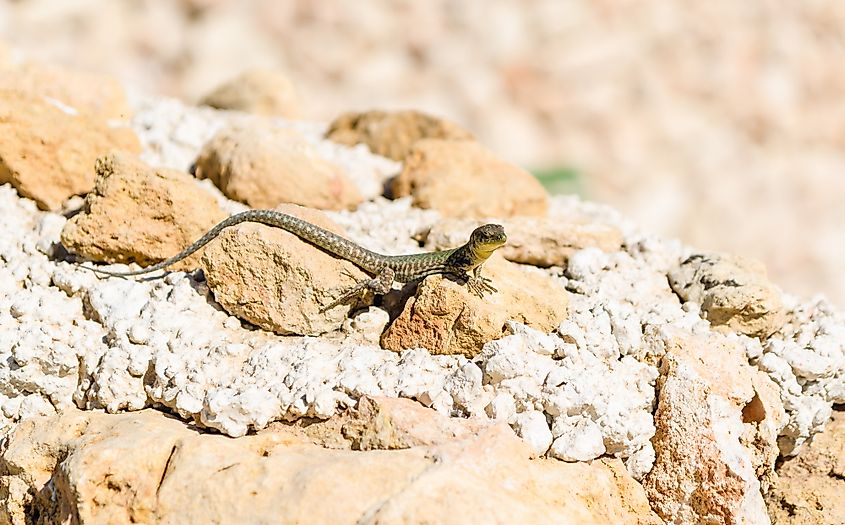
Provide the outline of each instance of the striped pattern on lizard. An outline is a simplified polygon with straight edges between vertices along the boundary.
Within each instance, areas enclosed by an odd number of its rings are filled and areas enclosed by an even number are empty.
[[[483,277],[480,272],[483,264],[493,252],[504,245],[507,240],[503,227],[497,224],[485,224],[475,229],[466,243],[454,249],[406,255],[383,255],[369,250],[332,232],[293,216],[273,210],[249,210],[231,216],[218,224],[181,252],[156,264],[139,270],[124,272],[114,272],[91,267],[85,267],[98,273],[120,277],[138,276],[161,270],[188,257],[217,237],[224,229],[245,222],[260,223],[285,230],[329,253],[353,263],[374,277],[359,283],[334,302],[329,308],[341,303],[367,289],[379,295],[386,294],[391,288],[394,281],[404,283],[415,281],[431,275],[442,274],[452,276],[463,282],[471,292],[481,297],[487,292],[496,292],[489,278]]]

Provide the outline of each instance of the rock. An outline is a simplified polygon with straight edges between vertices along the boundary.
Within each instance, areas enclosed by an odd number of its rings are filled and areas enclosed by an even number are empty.
[[[87,196],[83,210],[68,221],[62,232],[61,241],[68,250],[92,260],[113,263],[136,263],[146,266],[175,255],[193,242],[226,217],[211,194],[200,189],[190,175],[172,170],[151,168],[136,158],[121,153],[97,159],[95,169],[97,181],[93,192]],[[176,269],[196,268],[200,256],[195,255],[172,266]]]
[[[368,304],[361,300],[351,305],[339,305],[328,310],[322,311],[337,298],[368,276],[351,262],[339,259],[281,229],[253,223],[246,223],[223,232],[215,243],[207,248],[202,259],[208,284],[221,306],[229,313],[267,330],[282,334],[317,335],[340,329],[349,311]],[[341,235],[343,231],[318,211],[291,205],[281,205],[277,210],[296,216]]]
[[[566,290],[547,276],[526,272],[495,253],[484,266],[482,274],[492,279],[494,285],[499,291],[480,298],[468,291],[465,286],[442,276],[430,276],[420,283],[414,297],[409,298],[398,315],[388,327],[381,338],[383,348],[395,351],[411,348],[425,348],[433,354],[462,354],[468,357],[476,355],[487,342],[504,335],[505,321],[512,319],[546,332],[553,330],[566,318],[568,300]]]
[[[356,450],[392,450],[439,444],[456,438],[462,439],[490,428],[491,422],[487,420],[468,420],[445,417],[419,404],[409,400],[383,397],[365,397],[360,399],[350,421],[341,426],[344,438],[350,441],[352,448]]]
[[[845,403],[845,313],[837,310],[820,296],[808,302],[799,302],[796,298],[787,296],[789,300],[786,323],[766,340],[762,348],[762,355],[755,355],[757,367],[767,373],[777,385],[791,420],[780,434],[778,442],[782,456],[792,456],[798,454],[805,442],[822,429],[831,417],[832,405]]]
[[[552,433],[556,436],[549,452],[551,456],[568,462],[581,461],[587,461],[603,455],[606,451],[600,426],[588,418],[575,416],[573,417],[556,417]]]
[[[699,254],[689,257],[669,272],[670,285],[682,300],[699,304],[703,316],[714,325],[722,325],[734,331],[754,337],[765,338],[783,325],[785,317],[780,290],[767,280],[765,267],[759,261],[732,255]]]
[[[129,129],[108,127],[101,121],[82,114],[76,115],[65,112],[56,105],[42,98],[16,91],[0,90],[0,184],[11,183],[22,196],[33,199],[40,209],[58,210],[69,197],[90,192],[95,185],[94,162],[97,157],[115,150],[122,150],[133,153],[140,152],[140,144],[134,133]]]
[[[210,106],[218,109],[235,110],[260,115],[293,118],[299,117],[301,104],[292,82],[283,74],[275,70],[269,69],[253,68],[245,71],[236,77],[216,88],[200,100],[200,104]]]
[[[527,442],[539,457],[547,452],[552,443],[553,437],[543,412],[533,410],[531,411],[523,412],[516,415],[513,427],[516,432],[522,439]]]
[[[734,338],[713,333],[695,336],[679,329],[666,328],[658,336],[664,347],[657,387],[656,432],[652,440],[656,455],[654,466],[645,478],[644,485],[653,509],[666,521],[677,523],[768,523],[759,477],[767,484],[772,475],[778,453],[776,437],[787,420],[775,386],[767,376],[748,364],[743,347]]]
[[[366,144],[372,152],[399,161],[404,160],[416,141],[427,138],[449,140],[473,140],[472,134],[459,126],[446,120],[413,110],[388,112],[376,110],[362,113],[352,112],[341,115],[331,123],[325,137],[337,143],[351,146],[361,143]]]
[[[229,198],[243,202],[255,208],[272,208],[283,203],[292,203],[314,208],[336,210],[353,208],[363,200],[354,185],[339,166],[323,159],[299,132],[270,125],[262,126],[235,126],[223,129],[205,144],[196,162],[196,176],[201,179],[209,179]]]
[[[514,217],[507,220],[500,221],[508,236],[507,244],[500,249],[505,259],[514,262],[542,267],[559,266],[565,267],[571,254],[584,248],[597,248],[606,252],[620,251],[622,244],[622,232],[616,227],[595,222],[559,222],[555,220],[524,217]],[[434,225],[426,237],[426,247],[432,249],[444,249],[459,245],[467,239],[472,230],[483,223],[483,221],[467,219],[443,219]]]
[[[128,121],[132,115],[123,86],[117,79],[111,76],[68,69],[57,65],[34,62],[27,62],[18,66],[0,70],[0,90],[12,90],[19,91],[34,97],[45,97],[56,100],[65,105],[98,120],[114,119]]]
[[[834,411],[833,419],[822,433],[816,435],[812,441],[799,456],[786,459],[777,470],[778,475],[766,497],[766,503],[773,522],[779,525],[800,525],[845,523],[845,500],[842,496],[845,492],[845,412]]]
[[[470,218],[483,218],[488,217],[507,218],[519,215],[536,216],[545,216],[548,208],[548,196],[539,182],[528,172],[499,158],[474,141],[460,140],[423,139],[414,143],[405,161],[402,172],[390,181],[390,192],[393,197],[411,196],[415,206],[434,209],[449,217]]]
[[[179,421],[152,410],[116,415],[70,411],[54,417],[28,420],[17,427],[3,443],[0,458],[0,499],[4,522],[23,525],[36,515],[44,522],[115,523],[229,523],[262,522],[330,524],[475,523],[586,523],[659,524],[639,485],[628,476],[618,459],[572,464],[548,460],[531,460],[531,450],[501,423],[458,437],[444,436],[442,443],[395,450],[358,451],[320,446],[308,431],[281,425],[238,439],[200,433]]]

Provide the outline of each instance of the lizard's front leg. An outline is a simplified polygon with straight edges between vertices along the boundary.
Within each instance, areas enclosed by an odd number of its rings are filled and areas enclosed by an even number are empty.
[[[341,296],[330,304],[321,310],[324,312],[357,296],[364,290],[369,290],[378,295],[384,295],[390,291],[395,278],[395,273],[393,269],[385,266],[374,278],[363,280],[347,291],[341,294]]]
[[[496,288],[492,286],[492,280],[481,275],[481,265],[474,267],[472,275],[466,275],[466,286],[471,292],[480,297],[483,297],[485,292],[495,293],[499,291]]]

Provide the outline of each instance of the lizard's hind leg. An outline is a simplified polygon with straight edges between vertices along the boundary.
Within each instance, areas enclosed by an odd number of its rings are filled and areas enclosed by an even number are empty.
[[[365,290],[371,291],[377,295],[384,295],[390,291],[395,277],[395,271],[388,267],[386,267],[373,278],[364,280],[358,283],[353,287],[340,295],[341,296],[320,311],[325,312],[358,296]]]

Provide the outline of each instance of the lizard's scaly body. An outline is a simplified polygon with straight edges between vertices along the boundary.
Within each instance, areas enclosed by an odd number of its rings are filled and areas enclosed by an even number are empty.
[[[232,216],[219,223],[192,244],[176,255],[151,266],[138,270],[126,272],[113,272],[91,268],[96,272],[114,276],[125,277],[145,274],[160,270],[186,258],[216,238],[223,229],[245,222],[259,223],[283,229],[328,252],[349,261],[376,277],[360,284],[350,293],[355,293],[367,287],[380,295],[388,292],[394,280],[405,283],[436,274],[449,274],[466,281],[470,290],[479,295],[486,291],[495,291],[488,279],[480,276],[480,267],[494,251],[505,243],[506,237],[501,225],[487,224],[476,229],[466,244],[454,249],[416,254],[392,256],[376,253],[320,227],[291,215],[271,210],[249,210]]]

